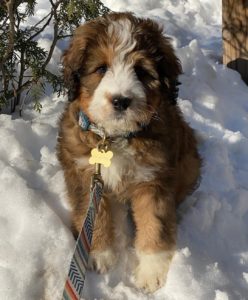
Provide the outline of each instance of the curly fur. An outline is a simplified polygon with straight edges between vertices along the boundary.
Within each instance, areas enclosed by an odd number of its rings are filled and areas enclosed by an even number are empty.
[[[109,136],[110,146],[115,155],[110,169],[102,168],[102,175],[105,182],[104,194],[94,231],[92,254],[92,265],[100,272],[107,270],[112,265],[114,252],[113,245],[114,240],[113,203],[120,201],[130,203],[136,228],[135,246],[140,262],[135,274],[137,286],[152,292],[163,284],[176,243],[176,207],[194,188],[200,174],[201,159],[198,154],[194,132],[184,120],[176,103],[178,88],[178,76],[182,71],[180,63],[174,52],[169,39],[162,34],[162,29],[153,20],[138,18],[130,13],[113,13],[86,23],[77,29],[69,47],[65,52],[63,58],[65,83],[69,90],[69,102],[61,119],[58,141],[58,157],[63,168],[70,203],[72,207],[72,220],[74,232],[79,232],[88,206],[90,178],[95,169],[88,162],[91,149],[95,147],[101,138],[90,131],[83,131],[78,124],[78,113],[81,109],[91,121],[104,128]],[[118,118],[111,104],[117,92],[132,100],[130,107]],[[125,132],[136,132],[130,138],[121,137]],[[154,263],[149,269],[147,258]]]

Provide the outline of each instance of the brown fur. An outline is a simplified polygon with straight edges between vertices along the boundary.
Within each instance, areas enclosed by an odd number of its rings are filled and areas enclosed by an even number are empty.
[[[95,227],[94,234],[93,250],[103,251],[112,246],[114,237],[113,233],[112,214],[109,201],[114,198],[120,201],[130,201],[136,228],[135,246],[137,250],[150,253],[175,249],[176,235],[176,207],[193,189],[199,177],[201,160],[197,152],[197,146],[193,131],[183,119],[177,106],[172,104],[170,99],[175,91],[173,84],[181,71],[181,67],[167,38],[163,37],[157,24],[150,20],[139,19],[128,13],[115,13],[105,18],[99,18],[89,22],[77,29],[69,49],[65,53],[63,58],[65,79],[69,89],[73,91],[73,101],[67,106],[61,119],[58,143],[58,157],[63,168],[70,203],[72,207],[72,219],[74,231],[79,232],[88,206],[90,178],[93,173],[94,169],[90,164],[80,168],[75,160],[89,157],[91,149],[95,147],[100,139],[97,135],[90,131],[84,131],[79,127],[77,114],[81,108],[92,119],[87,110],[95,89],[101,80],[101,76],[93,71],[101,64],[111,64],[113,54],[107,45],[115,43],[115,37],[107,37],[105,28],[109,22],[123,18],[129,18],[139,29],[136,34],[137,46],[128,59],[149,70],[153,77],[142,78],[147,97],[147,113],[152,114],[156,112],[155,117],[151,118],[148,128],[142,131],[136,136],[126,140],[127,147],[133,150],[135,163],[144,167],[156,167],[155,180],[140,182],[135,181],[135,172],[131,166],[114,191],[106,187]],[[78,79],[74,80],[76,74]],[[111,95],[107,96],[111,99]]]

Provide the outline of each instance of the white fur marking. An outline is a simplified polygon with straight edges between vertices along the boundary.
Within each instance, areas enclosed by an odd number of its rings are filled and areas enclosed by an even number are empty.
[[[146,116],[142,112],[146,107],[146,96],[143,85],[138,79],[133,68],[132,62],[128,64],[125,60],[125,56],[133,50],[137,42],[133,39],[132,32],[132,23],[128,20],[119,20],[111,23],[108,28],[108,33],[110,38],[114,35],[117,40],[114,44],[108,46],[114,48],[114,57],[111,65],[99,84],[94,93],[93,98],[89,106],[89,111],[95,122],[100,126],[104,127],[106,131],[109,135],[125,133],[131,131],[138,130],[137,123],[146,123]],[[121,119],[117,119],[112,104],[106,99],[106,95],[116,96],[122,96],[131,98],[133,101]]]
[[[142,252],[136,252],[139,259],[139,264],[135,272],[135,283],[138,288],[144,289],[148,292],[153,292],[159,288],[165,283],[168,270],[172,255],[172,252],[163,251],[157,253],[149,254]]]
[[[134,73],[133,67],[115,59],[111,67],[107,72],[95,91],[93,98],[89,106],[89,111],[97,124],[104,127],[107,133],[111,135],[115,132],[119,133],[137,130],[137,121],[142,122],[142,116],[141,112],[146,108],[146,95],[143,86]],[[107,94],[112,96],[119,95],[133,99],[133,100],[130,106],[126,111],[122,119],[116,119],[115,112],[113,107],[106,97]]]
[[[134,48],[137,42],[133,39],[132,34],[132,23],[127,19],[123,19],[125,20],[121,20],[113,21],[111,22],[108,28],[108,35],[111,37],[115,36],[115,40],[117,37],[117,41],[115,46],[115,50],[120,60],[123,60],[126,53],[131,52]]]
[[[90,269],[95,270],[101,274],[106,272],[113,267],[117,260],[116,256],[112,248],[108,248],[107,250],[103,251],[94,251],[90,252],[88,267]]]
[[[135,150],[129,147],[127,141],[123,140],[121,145],[120,141],[117,145],[112,144],[111,149],[114,154],[111,163],[111,167],[107,168],[102,167],[102,175],[105,185],[112,189],[112,190],[116,189],[118,185],[125,177],[134,182],[143,182],[153,180],[155,177],[155,172],[159,169],[151,166],[145,166],[139,165],[135,159]]]

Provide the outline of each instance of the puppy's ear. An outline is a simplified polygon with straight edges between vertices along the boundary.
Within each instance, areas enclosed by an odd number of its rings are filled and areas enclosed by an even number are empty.
[[[158,66],[158,70],[160,78],[160,81],[163,89],[166,93],[171,104],[176,104],[176,102],[178,95],[178,85],[180,84],[178,80],[178,76],[182,73],[182,69],[181,64],[179,60],[176,56],[173,48],[168,37],[164,37],[161,33],[161,36],[159,40],[159,52],[161,53],[161,57],[159,59]]]
[[[79,27],[75,32],[68,49],[64,53],[62,57],[63,71],[64,82],[66,87],[68,90],[68,100],[71,101],[75,100],[78,95],[80,83],[80,78],[86,51],[88,41],[87,37],[88,37],[87,31],[88,23]]]

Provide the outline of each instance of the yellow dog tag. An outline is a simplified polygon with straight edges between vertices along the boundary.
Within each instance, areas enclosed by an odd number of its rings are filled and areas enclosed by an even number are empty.
[[[99,151],[97,148],[93,148],[91,152],[91,156],[89,160],[89,163],[92,164],[101,164],[105,167],[108,168],[111,164],[111,159],[113,156],[113,152],[111,151],[106,151],[108,152],[103,151]]]

